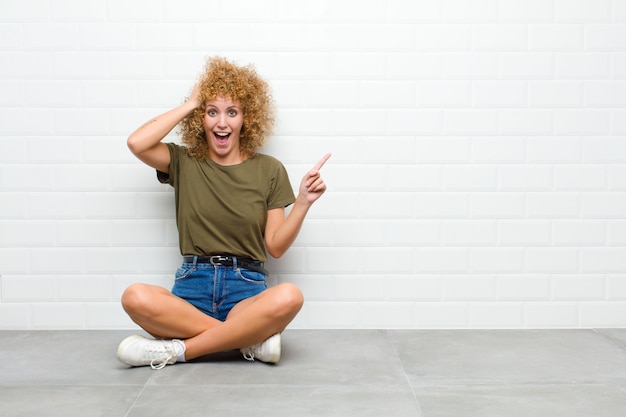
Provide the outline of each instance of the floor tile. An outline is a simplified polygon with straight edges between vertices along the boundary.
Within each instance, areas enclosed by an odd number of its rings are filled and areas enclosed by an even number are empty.
[[[442,330],[438,331],[390,331],[400,358],[413,385],[440,383],[460,384],[483,383],[549,383],[553,382],[578,383],[602,381],[626,381],[626,351],[603,337],[590,330],[528,330],[522,331]]]
[[[12,359],[0,361],[0,386],[19,385],[144,385],[149,376],[137,369],[129,369],[117,360],[116,352],[119,342],[130,333],[117,331],[30,331],[26,332],[4,331],[0,333],[0,357]]]
[[[601,329],[596,331],[598,334],[608,338],[622,348],[626,349],[626,329]]]
[[[626,409],[626,392],[623,387],[602,384],[592,385],[583,384],[581,385],[540,385],[456,386],[418,387],[416,392],[424,417],[553,417],[557,416],[578,417],[623,417]]]
[[[143,387],[113,386],[46,386],[24,387],[5,387],[0,388],[0,415],[4,417],[66,417],[70,416],[91,417],[125,417]]]
[[[127,417],[148,417],[174,415],[189,417],[204,417],[208,415],[236,417],[249,417],[253,415],[279,417],[321,417],[379,417],[383,416],[404,417],[420,417],[421,415],[412,393],[408,387],[364,386],[344,385],[320,386],[298,386],[264,384],[238,386],[234,385],[158,387],[152,386],[146,388]]]
[[[235,351],[202,359],[201,363],[183,364],[164,368],[161,372],[153,374],[149,384],[186,385],[211,384],[241,384],[254,383],[301,385],[341,384],[380,385],[406,384],[404,371],[386,332],[378,330],[341,331],[289,330],[282,334],[283,347],[281,361],[276,365],[269,365],[256,361],[252,363],[245,360],[239,352]]]

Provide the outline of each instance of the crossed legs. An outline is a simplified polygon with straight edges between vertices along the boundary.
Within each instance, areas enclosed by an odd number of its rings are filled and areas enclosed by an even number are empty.
[[[145,284],[134,284],[127,288],[122,297],[122,305],[131,319],[154,337],[168,339],[183,339],[186,347],[185,359],[189,360],[204,355],[229,350],[242,348],[264,341],[274,334],[282,332],[301,309],[303,302],[303,295],[295,285],[283,282],[239,303],[230,311],[224,323],[206,315],[187,302],[161,287]]]

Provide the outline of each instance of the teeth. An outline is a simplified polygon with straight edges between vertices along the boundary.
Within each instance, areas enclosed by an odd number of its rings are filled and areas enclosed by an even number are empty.
[[[214,133],[218,136],[223,137],[225,137],[229,135],[229,133],[216,133],[218,132]]]

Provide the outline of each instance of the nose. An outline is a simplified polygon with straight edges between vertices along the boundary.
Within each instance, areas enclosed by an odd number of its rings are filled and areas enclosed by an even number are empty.
[[[218,127],[227,127],[226,114],[222,113],[220,113],[217,124]]]

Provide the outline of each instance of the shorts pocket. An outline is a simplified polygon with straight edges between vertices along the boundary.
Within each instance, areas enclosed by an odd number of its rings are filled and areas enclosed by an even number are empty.
[[[266,278],[264,274],[247,269],[243,268],[238,268],[236,271],[239,278],[244,281],[251,283],[262,285],[266,285]]]
[[[178,281],[183,280],[189,277],[193,273],[195,269],[192,267],[182,267],[178,268],[175,274],[175,280]]]

